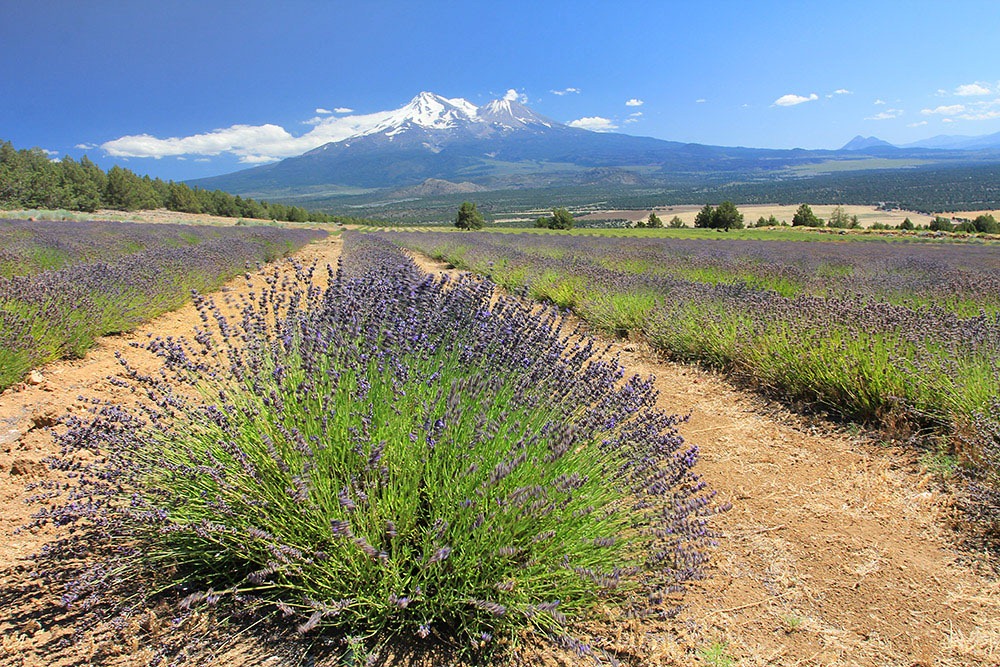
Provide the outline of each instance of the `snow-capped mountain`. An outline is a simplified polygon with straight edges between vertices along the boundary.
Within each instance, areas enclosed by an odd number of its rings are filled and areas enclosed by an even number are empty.
[[[421,92],[407,104],[399,109],[361,118],[370,118],[375,122],[369,127],[360,127],[356,134],[345,139],[345,141],[367,135],[383,134],[387,137],[395,136],[410,129],[419,128],[430,130],[443,130],[452,129],[476,121],[478,110],[476,106],[462,98],[448,99],[433,93]]]
[[[191,185],[261,198],[291,200],[302,194],[356,192],[363,190],[410,188],[421,184],[436,191],[473,186],[495,189],[571,186],[644,185],[705,178],[707,173],[717,180],[758,179],[769,174],[782,177],[790,167],[847,159],[857,161],[859,155],[906,157],[910,152],[924,160],[935,151],[898,149],[873,138],[857,138],[839,151],[776,150],[689,144],[615,133],[600,133],[569,126],[540,115],[509,95],[478,107],[464,98],[450,98],[424,91],[396,110],[326,120],[330,142],[296,157],[226,175],[192,181]]]
[[[401,108],[352,118],[353,131],[350,135],[316,148],[306,154],[327,152],[336,144],[351,145],[361,139],[367,139],[372,143],[422,146],[433,151],[441,150],[443,144],[463,139],[483,139],[500,134],[530,130],[539,131],[563,126],[534,112],[522,104],[505,99],[497,99],[480,108],[463,98],[448,98],[429,92],[422,92]]]

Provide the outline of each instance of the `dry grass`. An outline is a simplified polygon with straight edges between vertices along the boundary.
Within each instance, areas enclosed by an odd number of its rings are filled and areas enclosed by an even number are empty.
[[[866,228],[877,222],[893,226],[899,225],[908,217],[914,225],[928,225],[934,217],[910,211],[882,211],[870,206],[846,205],[842,207],[849,216],[857,215],[862,226]],[[773,215],[777,220],[790,223],[799,205],[741,205],[737,207],[744,216],[744,223],[750,227],[761,217],[768,218]],[[693,226],[695,217],[702,206],[674,206],[651,209],[666,224],[676,215],[689,226]],[[647,219],[651,210],[606,210],[578,216],[579,220],[596,219],[621,218],[636,222]],[[823,220],[828,220],[836,205],[810,205],[814,213]],[[976,217],[971,213],[957,213],[964,217]]]

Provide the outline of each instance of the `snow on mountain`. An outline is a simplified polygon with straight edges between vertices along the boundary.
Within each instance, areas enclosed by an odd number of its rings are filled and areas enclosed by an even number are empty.
[[[335,135],[331,134],[331,141],[315,150],[325,150],[332,144],[346,143],[359,138],[380,135],[390,141],[409,133],[414,134],[413,139],[424,143],[429,148],[436,146],[436,141],[427,141],[429,133],[440,139],[449,134],[483,137],[499,132],[504,133],[531,128],[553,128],[561,125],[538,114],[518,102],[505,99],[494,100],[481,108],[462,98],[448,98],[426,91],[420,93],[404,106],[395,110],[355,116],[331,119],[329,123],[336,123],[342,130]]]
[[[409,126],[438,130],[453,128],[462,123],[475,121],[478,107],[461,98],[450,99],[428,92],[422,92],[406,105],[398,110],[389,112],[385,120],[374,127],[367,134],[385,132],[387,136],[393,136],[403,131]]]
[[[492,123],[510,129],[518,129],[532,125],[540,125],[548,128],[552,128],[553,122],[538,114],[522,104],[505,98],[501,98],[490,102],[479,109],[478,116],[480,120]]]

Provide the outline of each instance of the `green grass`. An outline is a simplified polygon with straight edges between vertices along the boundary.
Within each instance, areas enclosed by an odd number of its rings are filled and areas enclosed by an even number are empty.
[[[724,642],[720,642],[716,641],[698,650],[698,656],[703,664],[709,667],[735,667],[736,663],[733,657],[728,654],[728,645]]]

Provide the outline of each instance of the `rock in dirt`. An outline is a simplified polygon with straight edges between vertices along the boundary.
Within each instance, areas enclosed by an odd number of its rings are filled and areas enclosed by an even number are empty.
[[[45,381],[45,377],[37,370],[32,370],[25,379],[25,383],[29,385],[37,385],[41,384]]]
[[[54,426],[58,423],[59,417],[56,411],[52,408],[34,413],[31,419],[33,424],[32,428],[46,428]]]
[[[14,460],[11,466],[10,476],[23,476],[42,477],[47,476],[48,470],[47,466],[41,462],[23,458]]]
[[[19,440],[22,435],[21,431],[15,428],[11,428],[6,430],[0,430],[0,451],[4,451],[8,452],[11,451],[11,446]]]

